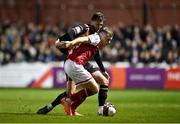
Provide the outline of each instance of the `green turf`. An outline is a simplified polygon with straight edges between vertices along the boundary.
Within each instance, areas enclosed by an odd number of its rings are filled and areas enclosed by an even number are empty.
[[[79,107],[78,112],[79,112],[85,115],[82,117],[69,117],[64,115],[63,109],[61,106],[57,106],[53,111],[46,115],[39,115],[35,114],[38,108],[43,106],[52,101],[58,94],[64,90],[52,89],[43,89],[45,90],[39,89],[0,89],[0,122],[11,122],[9,123],[15,122],[19,123],[20,122],[46,122],[59,123],[61,122],[66,123],[70,122],[79,123],[85,123],[89,122],[104,123],[134,122],[140,123],[147,122],[159,122],[157,123],[164,122],[180,122],[180,92],[178,91],[151,90],[113,90],[109,91],[108,101],[112,103],[116,106],[117,112],[115,116],[111,117],[107,117],[97,116],[97,95],[90,97]]]

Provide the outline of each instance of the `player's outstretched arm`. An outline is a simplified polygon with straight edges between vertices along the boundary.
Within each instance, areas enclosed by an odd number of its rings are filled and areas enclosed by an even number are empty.
[[[58,49],[67,48],[71,49],[72,48],[77,45],[81,44],[82,43],[90,43],[89,38],[90,37],[85,36],[83,37],[79,37],[71,41],[61,41],[61,43],[58,39],[55,44],[55,45]]]
[[[83,43],[90,43],[89,38],[88,36],[82,36],[84,37],[79,37],[70,42],[69,46],[70,48]]]
[[[61,41],[60,43],[59,39],[55,42],[55,46],[59,49],[65,48],[69,48],[70,49],[76,46],[77,45],[84,43],[89,43],[93,45],[97,45],[100,41],[100,39],[99,35],[95,34],[87,36],[79,37],[71,41]]]

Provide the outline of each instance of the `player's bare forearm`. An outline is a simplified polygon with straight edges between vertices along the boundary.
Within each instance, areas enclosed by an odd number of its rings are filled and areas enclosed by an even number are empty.
[[[89,38],[86,36],[82,37],[79,37],[75,39],[71,42],[71,45],[74,46],[78,45],[82,43],[90,43]]]
[[[77,45],[81,44],[82,43],[90,43],[89,38],[87,36],[81,37],[75,39],[72,41],[61,41],[60,43],[59,38],[55,43],[56,48],[60,49],[65,48],[69,48],[70,49]]]

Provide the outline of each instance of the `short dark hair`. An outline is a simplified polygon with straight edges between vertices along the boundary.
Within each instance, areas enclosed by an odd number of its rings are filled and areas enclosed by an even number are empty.
[[[95,12],[97,13],[94,13],[91,19],[93,21],[104,21],[105,19],[104,15],[102,14],[104,13],[99,12]]]

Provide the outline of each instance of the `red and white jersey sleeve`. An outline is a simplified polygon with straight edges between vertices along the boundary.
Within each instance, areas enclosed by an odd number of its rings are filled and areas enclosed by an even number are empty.
[[[82,44],[79,46],[73,49],[73,51],[69,52],[68,59],[69,59],[77,63],[77,64],[84,65],[97,53],[99,47],[98,45],[100,42],[100,38],[98,34],[91,34],[93,35],[89,35],[88,37],[90,41],[90,45],[89,43],[83,44]]]
[[[90,44],[94,45],[95,46],[99,44],[100,40],[100,39],[99,35],[95,33],[95,34],[90,35],[88,36],[90,40]]]

